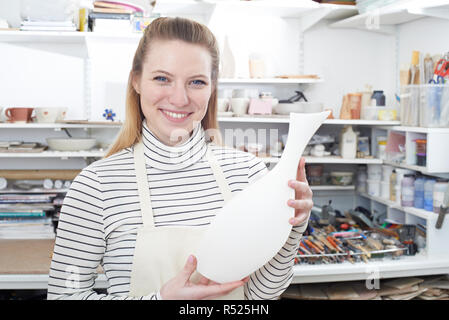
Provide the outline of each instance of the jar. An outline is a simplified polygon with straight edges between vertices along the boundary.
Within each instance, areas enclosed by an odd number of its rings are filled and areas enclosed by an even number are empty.
[[[414,207],[416,208],[420,208],[420,209],[424,208],[424,187],[425,179],[422,177],[417,177],[414,183]]]
[[[416,144],[416,162],[418,166],[426,166],[426,148],[427,140],[425,139],[417,139],[415,140]]]
[[[396,187],[397,179],[396,170],[393,170],[390,176],[390,200],[396,202]]]
[[[435,180],[433,179],[426,179],[425,183],[424,184],[424,209],[427,211],[433,211],[433,190],[435,182]]]
[[[386,160],[386,149],[387,141],[386,141],[383,140],[378,142],[378,158],[382,160]]]
[[[385,106],[385,95],[383,94],[383,90],[375,90],[371,98],[371,105],[374,106]]]
[[[440,207],[443,203],[444,197],[444,192],[445,194],[447,187],[448,189],[448,184],[447,180],[440,180],[440,179],[434,184],[433,191],[433,212],[438,213],[439,213],[440,209]]]
[[[405,207],[409,207],[413,206],[414,202],[414,175],[412,174],[405,174],[401,182],[401,205]]]

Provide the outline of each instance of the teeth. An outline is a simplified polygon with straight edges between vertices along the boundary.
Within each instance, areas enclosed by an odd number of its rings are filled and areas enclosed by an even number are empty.
[[[164,113],[173,118],[178,118],[178,119],[187,117],[188,115],[189,114],[179,113],[175,113],[163,110]]]

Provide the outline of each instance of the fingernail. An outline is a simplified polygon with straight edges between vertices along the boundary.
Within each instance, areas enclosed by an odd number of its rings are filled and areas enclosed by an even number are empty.
[[[298,219],[294,218],[291,218],[290,221],[291,224],[293,225],[298,223]]]
[[[288,205],[294,205],[294,200],[290,200],[292,199],[288,200]]]
[[[190,255],[188,258],[188,263],[193,263],[194,262],[194,258],[193,255]]]

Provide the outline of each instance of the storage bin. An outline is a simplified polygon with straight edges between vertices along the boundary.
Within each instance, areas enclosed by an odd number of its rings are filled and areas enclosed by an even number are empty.
[[[401,87],[400,106],[400,117],[402,125],[410,126],[433,127],[449,127],[449,84],[425,84],[421,85],[410,85]]]
[[[351,185],[353,180],[353,172],[331,172],[330,177],[331,175],[331,181],[332,185],[344,186]]]
[[[378,164],[368,164],[367,166],[368,180],[376,180],[380,181],[382,178],[382,165]]]
[[[420,86],[420,93],[419,122],[421,127],[449,127],[449,84],[429,84]]]
[[[384,107],[368,106],[363,106],[361,110],[361,119],[366,120],[378,120],[378,115],[380,110],[384,109]]]
[[[381,186],[381,189],[380,196],[385,199],[389,199],[390,195],[390,184],[391,183],[382,181],[380,182]]]
[[[380,180],[372,180],[368,179],[367,182],[368,195],[379,197],[380,195],[380,189],[381,185]]]
[[[390,177],[392,172],[394,168],[392,166],[388,165],[382,165],[382,181],[385,182],[390,182]]]
[[[400,120],[402,125],[407,126],[419,126],[419,113],[420,89],[419,85],[409,85],[401,87],[400,102]]]

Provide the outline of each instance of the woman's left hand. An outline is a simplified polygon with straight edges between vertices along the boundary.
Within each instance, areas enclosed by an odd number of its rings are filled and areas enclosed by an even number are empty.
[[[302,156],[298,165],[297,174],[296,180],[290,180],[288,183],[289,186],[295,190],[295,199],[289,199],[287,205],[295,209],[295,217],[290,219],[289,222],[291,225],[296,226],[303,224],[309,217],[310,212],[313,206],[312,198],[313,194],[311,189],[306,178],[305,167],[305,160]]]

